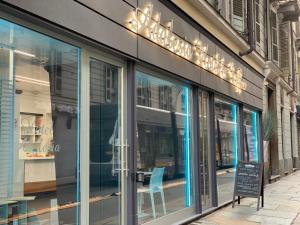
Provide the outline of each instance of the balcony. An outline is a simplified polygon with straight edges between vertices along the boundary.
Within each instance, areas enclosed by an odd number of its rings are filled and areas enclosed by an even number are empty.
[[[282,14],[283,16],[283,22],[287,21],[296,22],[298,21],[300,14],[300,8],[298,0],[277,0],[272,3],[273,6],[277,8],[277,13]]]

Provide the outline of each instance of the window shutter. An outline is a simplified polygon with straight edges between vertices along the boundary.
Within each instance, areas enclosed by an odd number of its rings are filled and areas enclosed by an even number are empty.
[[[279,67],[279,49],[278,32],[277,17],[276,13],[274,13],[271,9],[270,11],[270,15],[271,33],[271,48],[272,58],[273,62],[275,62]]]
[[[105,81],[105,96],[106,102],[111,103],[112,101],[113,86],[112,81],[113,83],[113,73],[112,68],[106,68]]]
[[[285,75],[287,76],[290,74],[289,63],[289,26],[288,22],[284,22],[279,25],[279,36],[280,56],[281,60],[280,61],[280,67]]]
[[[245,7],[244,0],[232,0],[232,15],[231,19],[232,21],[231,23],[235,30],[242,33],[245,29],[244,22],[244,9]]]
[[[262,0],[255,0],[255,35],[256,45],[256,49],[260,55],[265,56],[265,42],[264,37],[265,39],[264,30],[264,1]]]
[[[219,0],[218,2],[217,9],[222,17],[229,22],[230,22],[230,1],[226,0]]]
[[[215,8],[216,6],[216,0],[207,0],[209,4]]]

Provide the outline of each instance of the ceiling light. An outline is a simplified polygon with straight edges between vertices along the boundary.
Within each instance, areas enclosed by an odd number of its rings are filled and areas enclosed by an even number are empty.
[[[30,83],[40,85],[46,86],[50,86],[49,82],[41,80],[29,78],[27,77],[17,75],[16,77],[16,81],[18,81]]]
[[[14,50],[15,53],[30,57],[35,58],[33,57],[37,57],[33,54],[32,54],[19,50]]]

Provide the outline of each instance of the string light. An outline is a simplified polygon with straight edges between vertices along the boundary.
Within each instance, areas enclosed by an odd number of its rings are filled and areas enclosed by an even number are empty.
[[[218,53],[212,56],[208,54],[208,46],[204,44],[198,38],[191,43],[184,39],[173,33],[173,21],[168,21],[164,27],[161,23],[161,13],[157,13],[153,15],[153,4],[148,4],[143,9],[137,8],[130,14],[129,25],[128,24],[129,29],[136,33],[144,36],[155,43],[188,60],[218,76],[222,79],[226,80],[234,86],[234,90],[240,94],[242,90],[246,90],[246,84],[243,80],[243,71],[239,68],[235,68],[234,63],[230,62],[225,65],[225,59],[221,57]]]

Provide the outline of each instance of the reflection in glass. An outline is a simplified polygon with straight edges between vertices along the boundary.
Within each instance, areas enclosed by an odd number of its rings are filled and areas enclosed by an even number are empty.
[[[201,149],[200,156],[200,169],[202,178],[201,179],[201,186],[202,204],[202,208],[205,209],[211,207],[210,185],[210,178],[211,178],[209,166],[209,159],[210,159],[209,155],[208,134],[208,97],[207,93],[203,91],[199,91],[199,117],[200,139],[200,151]]]
[[[165,215],[191,206],[192,202],[191,140],[190,139],[191,130],[190,99],[190,91],[188,87],[169,81],[147,75],[141,72],[137,72],[136,80],[137,104],[137,137],[138,141],[137,154],[137,170],[138,176],[144,179],[137,179],[137,199],[138,213],[137,215],[139,224],[143,223]]]
[[[78,143],[79,133],[78,126],[79,120],[78,89],[78,63],[79,49],[75,47],[4,20],[0,19],[0,163],[0,224],[79,224],[79,218],[79,147]]]
[[[244,156],[246,161],[258,161],[258,142],[257,123],[257,116],[258,116],[257,112],[246,109],[245,108],[243,112],[244,122],[244,146],[245,144],[244,150],[245,148]]]
[[[120,223],[120,211],[121,194],[120,181],[121,177],[120,170],[120,136],[120,121],[119,72],[119,68],[104,62],[91,58],[90,61],[90,204],[89,208],[90,216],[90,224],[98,225],[103,224],[115,225]]]
[[[236,104],[225,101],[219,99],[215,99],[215,106],[216,142],[215,149],[217,173],[218,199],[219,204],[228,201],[232,198],[233,193],[235,168],[237,163],[238,157],[238,119],[237,117],[238,113]]]

